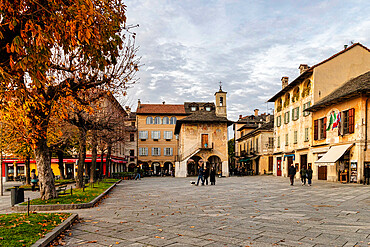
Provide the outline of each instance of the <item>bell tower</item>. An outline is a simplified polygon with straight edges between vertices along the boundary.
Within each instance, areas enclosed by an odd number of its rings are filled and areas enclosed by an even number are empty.
[[[220,82],[220,86],[219,91],[215,93],[216,107],[216,115],[220,117],[227,117],[226,102],[226,96],[227,92],[222,91],[222,82]]]

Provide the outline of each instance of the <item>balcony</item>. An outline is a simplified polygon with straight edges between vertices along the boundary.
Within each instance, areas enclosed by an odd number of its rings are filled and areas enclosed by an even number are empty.
[[[200,149],[203,150],[212,150],[214,146],[214,143],[208,144],[210,143],[204,143],[206,144],[201,144]]]

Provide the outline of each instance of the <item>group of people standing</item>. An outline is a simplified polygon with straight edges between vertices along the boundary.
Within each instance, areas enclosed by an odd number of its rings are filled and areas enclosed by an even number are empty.
[[[306,180],[308,184],[310,187],[312,184],[312,177],[313,171],[310,165],[307,169],[305,165],[304,165],[301,167],[300,174],[302,185],[302,186],[306,185]],[[294,184],[294,178],[296,173],[296,169],[293,164],[289,167],[288,173],[290,180],[291,186],[295,185]]]
[[[209,170],[207,166],[204,169],[202,165],[198,165],[198,179],[196,184],[194,184],[198,187],[200,180],[202,185],[208,185],[208,178],[210,178],[210,183],[211,185],[215,185],[216,176],[216,172],[215,167],[212,167],[210,171]]]

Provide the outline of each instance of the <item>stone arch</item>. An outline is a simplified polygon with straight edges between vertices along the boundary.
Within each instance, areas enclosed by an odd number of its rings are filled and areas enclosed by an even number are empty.
[[[173,168],[174,167],[172,162],[168,161],[166,162],[164,162],[163,169],[163,175],[170,175],[171,168],[172,170]]]
[[[216,174],[222,174],[222,160],[216,155],[210,155],[212,156],[208,157],[207,162],[208,162],[210,167],[208,168],[215,167],[216,171]]]
[[[187,176],[196,176],[198,173],[198,165],[201,163],[202,159],[200,156],[196,155],[193,156],[187,160]]]

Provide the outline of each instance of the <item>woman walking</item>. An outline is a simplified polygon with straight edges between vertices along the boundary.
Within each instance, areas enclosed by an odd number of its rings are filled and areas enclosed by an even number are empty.
[[[306,173],[309,187],[310,185],[311,187],[312,181],[312,177],[313,171],[310,165],[309,165],[307,170]]]
[[[216,172],[214,167],[212,167],[210,173],[210,183],[211,185],[215,185],[215,182]]]

